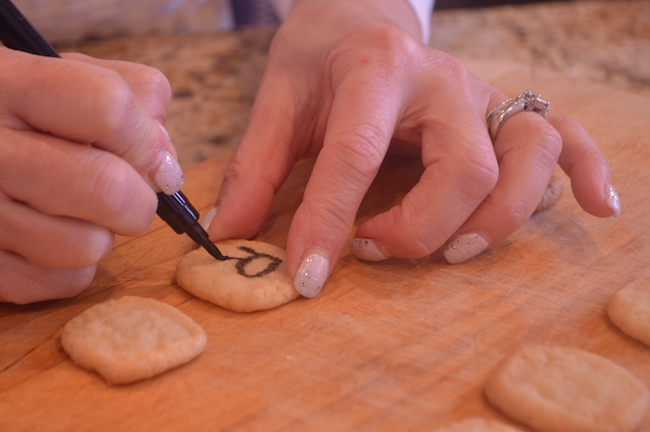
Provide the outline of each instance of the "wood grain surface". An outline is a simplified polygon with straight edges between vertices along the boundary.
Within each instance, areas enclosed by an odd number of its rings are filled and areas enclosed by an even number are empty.
[[[522,344],[536,343],[578,347],[604,356],[625,367],[650,386],[650,349],[622,334],[605,316],[604,307],[612,293],[633,279],[650,276],[650,240],[648,234],[650,168],[650,99],[596,84],[571,80],[546,71],[513,64],[476,63],[469,66],[511,97],[529,88],[552,102],[552,111],[578,119],[599,144],[612,166],[612,181],[620,194],[624,213],[617,219],[599,219],[582,212],[567,186],[558,205],[534,216],[523,229],[474,260],[452,267],[437,254],[421,260],[389,260],[378,264],[357,261],[345,249],[321,295],[312,300],[300,299],[275,310],[248,314],[233,313],[192,297],[173,282],[176,263],[193,245],[157,220],[140,238],[120,238],[113,252],[102,261],[92,286],[76,298],[24,306],[0,304],[0,430],[5,431],[71,430],[251,431],[431,431],[454,420],[475,415],[509,421],[485,401],[482,384],[498,362]],[[178,307],[206,330],[209,342],[205,353],[193,362],[155,378],[127,386],[108,386],[98,375],[75,367],[58,342],[63,324],[92,305],[127,294],[153,298]],[[391,157],[379,175],[359,213],[359,222],[393,205],[418,178],[419,163]],[[285,246],[287,230],[312,164],[308,160],[300,163],[276,199],[271,217],[257,239]],[[219,156],[189,170],[184,191],[203,213],[214,202],[228,158]],[[641,428],[650,431],[650,414]]]

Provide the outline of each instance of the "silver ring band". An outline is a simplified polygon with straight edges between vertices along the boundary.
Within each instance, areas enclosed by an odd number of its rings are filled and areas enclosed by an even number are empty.
[[[487,118],[488,131],[492,140],[495,141],[498,130],[501,126],[508,118],[517,113],[527,111],[537,113],[546,118],[550,108],[550,103],[542,99],[540,95],[534,94],[528,90],[514,98],[505,101],[495,107],[490,113]]]

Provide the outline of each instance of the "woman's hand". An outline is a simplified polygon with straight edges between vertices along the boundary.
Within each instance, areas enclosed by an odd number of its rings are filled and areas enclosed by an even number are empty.
[[[490,110],[508,98],[469,72],[458,60],[419,43],[417,19],[404,0],[299,0],[273,40],[268,66],[250,117],[249,128],[229,168],[209,231],[212,238],[249,237],[258,232],[269,213],[272,200],[298,158],[318,154],[303,200],[291,223],[287,246],[288,267],[295,276],[295,287],[305,297],[317,296],[351,232],[358,208],[391,144],[402,151],[415,149],[426,168],[418,184],[406,195],[401,204],[361,225],[349,246],[360,258],[378,260],[393,257],[415,258],[427,256],[444,245],[448,262],[462,262],[510,235],[528,220],[544,193],[557,161],[571,177],[574,193],[585,211],[604,218],[618,212],[615,193],[610,189],[608,167],[598,149],[578,124],[554,115],[547,120],[535,113],[519,113],[503,124],[494,143],[490,140],[485,119]]]
[[[175,159],[175,151],[163,127],[171,92],[167,80],[160,72],[144,66],[121,62],[102,61],[78,54],[65,55],[64,59],[40,57],[0,47],[0,159],[0,301],[23,303],[73,296],[88,286],[95,272],[96,263],[112,249],[114,234],[133,235],[141,233],[149,226],[157,207],[155,191],[176,192],[182,183],[182,173]]]

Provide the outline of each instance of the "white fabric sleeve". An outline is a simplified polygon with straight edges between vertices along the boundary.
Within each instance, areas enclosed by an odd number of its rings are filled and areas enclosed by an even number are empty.
[[[435,0],[408,0],[414,10],[418,18],[420,24],[421,32],[421,42],[428,45],[429,44],[431,25],[431,17]]]
[[[288,15],[291,8],[294,0],[270,0],[273,6],[278,17],[282,21],[284,21]]]
[[[430,36],[430,22],[435,0],[408,0],[416,15],[420,24],[421,32],[421,41],[428,45]],[[277,14],[280,19],[283,20],[287,17],[293,3],[293,0],[271,0]]]

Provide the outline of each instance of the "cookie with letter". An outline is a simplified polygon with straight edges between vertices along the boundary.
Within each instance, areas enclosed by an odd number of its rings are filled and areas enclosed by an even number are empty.
[[[216,260],[202,248],[194,250],[182,258],[177,266],[176,281],[180,287],[200,298],[235,312],[250,312],[275,308],[296,299],[299,295],[294,286],[286,265],[286,254],[281,248],[264,242],[244,240],[225,240],[215,244],[229,259],[222,261]]]

